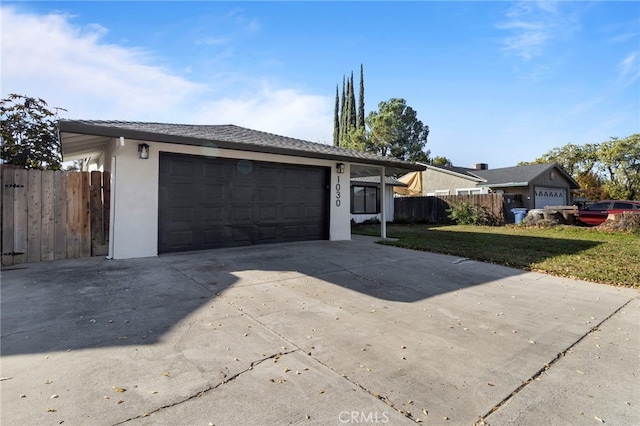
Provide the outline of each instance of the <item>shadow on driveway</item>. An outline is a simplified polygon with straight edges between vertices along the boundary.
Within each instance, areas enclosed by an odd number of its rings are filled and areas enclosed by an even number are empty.
[[[387,247],[372,242],[376,239],[360,238],[351,241],[332,242],[320,241],[246,247],[167,255],[154,258],[115,260],[92,258],[36,263],[2,270],[1,288],[2,330],[2,356],[112,346],[155,344],[171,328],[219,294],[234,286],[283,281],[294,278],[313,277],[381,300],[409,303],[522,273],[518,270],[475,262],[455,257]]]

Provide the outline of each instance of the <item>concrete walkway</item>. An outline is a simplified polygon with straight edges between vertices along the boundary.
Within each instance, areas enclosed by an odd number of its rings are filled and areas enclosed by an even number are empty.
[[[1,275],[1,425],[273,425],[288,424],[333,425],[347,424],[518,425],[626,425],[640,424],[640,292],[635,290],[547,276],[469,260],[378,245],[366,238],[343,242],[310,242],[209,251],[132,260],[81,259],[30,264],[4,269]]]

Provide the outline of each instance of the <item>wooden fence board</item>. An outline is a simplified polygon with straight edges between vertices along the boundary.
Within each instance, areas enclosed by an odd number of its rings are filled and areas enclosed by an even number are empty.
[[[87,172],[79,173],[81,182],[80,195],[80,232],[79,257],[91,257],[91,240],[90,213],[91,215],[90,206],[90,174]]]
[[[41,260],[53,260],[55,248],[55,205],[54,174],[61,172],[56,172],[49,170],[44,170],[42,173],[42,198],[41,249]]]
[[[100,254],[106,254],[108,250],[108,233],[109,205],[104,203],[104,199],[109,199],[109,173],[93,172],[97,192],[93,193],[91,183],[92,174],[88,172],[41,170],[34,169],[28,170],[12,165],[0,164],[0,232],[1,264],[7,266],[27,262],[83,257]],[[99,242],[95,254],[91,243],[94,239]],[[99,219],[94,231],[92,212]],[[106,188],[100,183],[103,179],[107,180]]]
[[[413,221],[431,223],[446,223],[448,220],[447,210],[453,202],[467,202],[477,206],[482,206],[488,209],[492,214],[496,220],[498,225],[504,224],[508,217],[504,205],[504,200],[502,194],[475,194],[471,195],[439,196],[415,197],[396,197],[394,200],[394,212],[396,219],[400,218]]]
[[[80,193],[82,188],[80,175],[76,173],[68,173],[67,190],[67,197],[68,213],[67,222],[66,245],[67,251],[66,258],[78,258],[80,253],[81,227],[81,215],[82,210]]]
[[[55,173],[54,176],[55,204],[54,235],[54,260],[63,259],[67,258],[66,240],[67,230],[67,213],[68,209],[67,196],[67,173]]]
[[[28,187],[26,188],[27,198],[27,221],[28,219],[27,227],[27,262],[39,262],[41,259],[41,252],[42,198],[42,170],[32,170],[28,172]]]
[[[27,170],[21,169],[14,169],[14,181],[16,186],[14,192],[14,210],[15,214],[14,223],[14,264],[25,263],[27,260],[28,221],[28,199],[27,195],[28,175]]]
[[[14,264],[12,252],[14,251],[14,217],[13,213],[14,209],[14,174],[13,169],[4,167],[1,169],[3,185],[2,186],[2,259],[2,265],[12,265]]]

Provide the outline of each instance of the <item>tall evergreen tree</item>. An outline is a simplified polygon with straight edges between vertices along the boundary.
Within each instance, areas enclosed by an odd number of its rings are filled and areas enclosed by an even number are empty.
[[[355,129],[357,124],[357,115],[355,97],[354,79],[353,70],[351,73],[350,81],[349,104],[349,127],[347,130]]]
[[[333,144],[335,146],[340,146],[340,132],[339,109],[339,104],[338,85],[336,85],[335,103],[334,112],[334,121]]]
[[[341,102],[340,123],[340,143],[342,140],[345,132],[346,126],[346,118],[347,114],[346,107],[346,78],[343,74],[343,82],[341,98]]]
[[[336,101],[334,111],[334,146],[356,148],[362,150],[364,146],[363,139],[366,133],[364,111],[364,89],[363,66],[361,63],[360,72],[360,79],[359,102],[356,106],[354,76],[353,70],[349,77],[343,74],[343,83],[341,96],[338,95],[338,87],[336,87]],[[356,130],[360,133],[355,134]]]
[[[363,65],[361,63],[360,72],[360,77],[359,98],[357,118],[357,123],[356,128],[365,128],[365,114],[364,89]]]

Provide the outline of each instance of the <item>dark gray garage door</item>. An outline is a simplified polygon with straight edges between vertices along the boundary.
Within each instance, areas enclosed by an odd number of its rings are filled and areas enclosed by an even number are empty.
[[[271,243],[323,239],[328,239],[328,190],[329,168],[264,162],[160,153],[159,197],[159,253]]]

